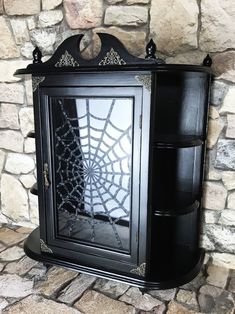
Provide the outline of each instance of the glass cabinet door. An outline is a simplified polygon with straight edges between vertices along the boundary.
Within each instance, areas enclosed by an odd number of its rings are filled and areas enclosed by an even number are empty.
[[[142,87],[91,87],[52,88],[44,88],[41,100],[45,118],[42,122],[46,131],[42,136],[43,140],[44,161],[48,162],[51,185],[45,192],[45,212],[46,220],[52,225],[46,229],[48,244],[56,249],[62,247],[73,251],[91,255],[117,259],[136,264],[138,259],[138,250],[140,182],[140,151],[141,135],[140,120],[142,104]]]
[[[131,180],[132,170],[133,98],[92,97],[70,98],[60,98],[54,97],[50,99],[51,114],[53,127],[52,131],[54,144],[55,176],[55,184],[57,219],[57,231],[59,236],[67,237],[104,247],[113,248],[123,251],[129,251],[130,241],[131,196],[132,184]]]

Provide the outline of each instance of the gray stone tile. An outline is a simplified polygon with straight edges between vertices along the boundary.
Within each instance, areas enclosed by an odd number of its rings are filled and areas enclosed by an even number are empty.
[[[177,294],[176,299],[178,301],[181,303],[183,303],[190,307],[190,308],[194,310],[198,310],[198,304],[196,296],[196,293],[193,291],[189,291],[181,289],[180,289]]]
[[[167,314],[194,314],[199,313],[192,310],[190,310],[186,307],[181,304],[177,303],[179,302],[171,301],[168,305],[168,307]]]
[[[42,265],[41,267],[37,266],[39,267],[34,267],[26,274],[27,278],[33,279],[35,283],[36,282],[37,282],[41,280],[46,280],[47,267],[46,269],[46,267]]]
[[[200,308],[200,310],[204,313],[213,313],[211,312],[212,310],[215,306],[215,302],[214,298],[210,295],[206,294],[199,294],[198,299],[199,304]]]
[[[7,300],[1,297],[0,298],[0,314],[4,308],[9,304]]]
[[[201,271],[193,280],[180,287],[181,288],[185,290],[198,291],[199,288],[206,283],[206,279],[204,273],[203,275],[203,271]]]
[[[50,296],[57,294],[59,290],[64,288],[64,286],[77,276],[76,272],[57,267],[53,267],[48,271],[47,275],[47,279],[44,281],[38,283],[37,286],[36,290],[41,293],[49,297]]]
[[[5,274],[1,276],[0,277],[0,296],[5,297],[17,298],[24,297],[32,293],[33,283],[33,281],[23,278],[15,274]]]
[[[232,140],[222,139],[218,141],[217,148],[217,154],[215,164],[215,168],[226,170],[235,170],[235,162],[234,158],[235,150],[235,140]]]
[[[26,234],[27,235],[33,231],[33,229],[31,228],[23,227],[18,227],[20,228],[16,229],[16,232],[22,234]]]
[[[215,314],[228,313],[230,314],[234,308],[235,304],[235,295],[222,289],[212,286],[208,285],[204,285],[206,286],[201,287],[200,292],[198,298],[198,300],[201,312],[206,313],[211,313]]]
[[[97,290],[111,297],[116,299],[117,298],[124,294],[128,289],[129,287],[130,286],[124,283],[121,283],[104,279],[99,278],[96,282],[93,288],[95,290]]]
[[[0,244],[0,252],[4,251],[6,248],[6,246],[1,243]]]
[[[231,277],[228,285],[228,290],[234,293],[235,293],[235,271],[234,269],[231,273]]]
[[[225,288],[228,278],[229,272],[229,270],[225,268],[213,265],[209,265],[208,270],[207,268],[208,276],[206,280],[209,284],[222,288]]]
[[[60,294],[58,298],[58,300],[65,303],[70,304],[74,303],[95,281],[96,279],[96,277],[84,274],[81,274],[70,283]]]
[[[158,290],[149,290],[148,293],[152,296],[161,300],[165,301],[169,301],[173,300],[176,294],[176,288],[172,288],[174,289]]]
[[[27,235],[18,233],[13,230],[9,229],[5,227],[0,229],[0,241],[6,246],[11,246],[16,244],[20,242],[25,239]]]
[[[229,85],[228,85],[221,81],[217,81],[215,80],[212,85],[211,88],[211,103],[216,106],[220,106],[222,103],[226,93],[227,93],[228,89],[229,89]]]
[[[0,263],[0,272],[3,270],[6,264],[4,263]]]
[[[0,261],[4,261],[2,262],[9,261],[13,261],[18,260],[25,255],[25,254],[22,248],[15,246],[14,246],[0,253]]]
[[[121,296],[119,300],[123,301],[134,306],[138,309],[148,311],[152,310],[153,308],[161,306],[164,303],[148,294],[142,294],[138,288],[131,287],[123,296]]]
[[[165,314],[166,312],[166,306],[167,305],[164,304],[160,305],[152,310],[153,311],[143,311],[141,310],[136,313],[141,314]]]
[[[63,304],[55,302],[55,301],[42,298],[41,296],[33,295],[32,295],[12,305],[5,310],[4,313],[13,314],[67,314],[80,314],[82,313],[77,310],[69,307]]]
[[[133,306],[127,305],[125,303],[115,300],[112,299],[102,294],[95,291],[86,291],[80,300],[74,304],[74,307],[86,314],[92,314],[96,313],[103,314],[135,314],[136,312],[135,308]]]
[[[36,265],[38,264],[38,262],[29,258],[30,257],[24,256],[20,261],[11,263],[8,263],[4,271],[8,273],[14,274],[15,273],[19,275],[24,275],[29,271]]]

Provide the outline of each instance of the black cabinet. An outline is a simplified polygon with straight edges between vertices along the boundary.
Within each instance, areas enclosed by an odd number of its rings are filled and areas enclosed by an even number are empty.
[[[41,207],[40,215],[41,221],[49,222],[50,227],[41,232],[41,237],[55,254],[65,257],[69,256],[85,264],[89,263],[95,267],[107,268],[129,272],[138,265],[138,259],[144,260],[146,255],[138,251],[138,239],[140,220],[139,208],[140,188],[141,131],[140,124],[143,101],[143,97],[150,104],[149,92],[143,91],[143,85],[136,86],[135,73],[97,74],[93,72],[75,77],[67,75],[63,88],[59,87],[59,82],[56,76],[51,76],[49,82],[45,81],[45,87],[40,88],[38,106],[41,110],[37,119],[36,133],[41,133],[38,143],[42,149],[38,162],[43,170],[38,174],[44,184],[40,193],[44,194],[44,203]],[[46,187],[45,184],[45,171],[46,173]]]
[[[37,186],[32,189],[33,194],[38,193],[39,205],[40,227],[33,232],[26,241],[24,247],[26,254],[35,259],[51,264],[60,265],[107,278],[121,280],[141,287],[160,288],[169,288],[189,281],[197,274],[203,261],[203,252],[199,247],[200,218],[209,85],[210,81],[209,69],[205,67],[166,65],[152,55],[150,59],[142,60],[129,55],[119,41],[111,35],[99,34],[103,45],[100,54],[91,61],[83,60],[77,50],[81,35],[74,36],[66,40],[57,50],[51,59],[44,64],[40,63],[40,53],[34,52],[34,63],[26,69],[18,70],[17,74],[33,74],[33,81],[38,180]]]

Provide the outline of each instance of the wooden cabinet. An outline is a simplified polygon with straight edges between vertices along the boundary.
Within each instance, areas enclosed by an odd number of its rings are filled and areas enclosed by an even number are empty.
[[[136,58],[130,55],[115,37],[105,34],[99,34],[103,45],[100,54],[94,59],[89,61],[82,59],[77,47],[82,35],[74,36],[66,40],[57,50],[50,60],[44,64],[40,63],[40,52],[36,50],[34,54],[34,63],[26,69],[17,70],[17,74],[32,74],[33,78],[35,125],[37,156],[38,184],[31,192],[39,194],[39,204],[40,226],[27,238],[24,248],[27,255],[44,263],[59,265],[103,277],[119,280],[142,287],[157,288],[168,288],[182,284],[192,279],[199,271],[203,261],[203,252],[199,247],[199,238],[203,172],[210,73],[207,67],[179,65],[165,65],[162,60],[151,58],[145,60]]]

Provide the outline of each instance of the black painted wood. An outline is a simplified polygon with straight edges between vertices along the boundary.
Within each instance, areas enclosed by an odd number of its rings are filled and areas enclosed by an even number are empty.
[[[203,140],[202,140],[201,136],[189,135],[185,135],[165,134],[157,134],[156,138],[157,139],[153,141],[153,146],[165,148],[179,148],[192,147],[199,146],[203,144]]]
[[[42,253],[40,245],[40,233],[38,228],[32,232],[26,240],[24,245],[24,249],[27,255],[31,258],[42,262],[49,265],[55,265],[68,268],[69,269],[93,275],[99,277],[127,283],[134,286],[141,288],[156,289],[167,289],[182,285],[192,280],[199,272],[202,266],[204,257],[204,251],[200,249],[197,256],[195,260],[191,265],[190,270],[189,268],[185,269],[181,268],[181,272],[175,272],[171,279],[162,279],[161,272],[158,273],[158,278],[154,279],[146,277],[144,280],[133,276],[129,276],[125,274],[114,271],[110,271],[109,269],[105,269],[84,265],[77,259],[74,260],[72,254],[65,259],[59,255],[51,254],[50,252],[46,252]]]
[[[114,80],[115,86],[107,88],[105,83],[102,84],[102,77],[100,77],[99,83],[100,87],[93,87],[92,90],[87,87],[80,87],[72,88],[68,87],[60,88],[41,88],[41,106],[44,113],[44,118],[41,122],[41,128],[44,132],[43,141],[42,145],[44,148],[45,159],[49,165],[49,177],[52,182],[55,182],[55,155],[53,148],[54,146],[52,136],[54,132],[52,125],[52,115],[50,103],[50,99],[58,97],[62,98],[71,97],[78,97],[82,95],[82,97],[135,97],[134,124],[134,140],[133,144],[134,148],[133,155],[133,191],[134,197],[132,201],[132,214],[133,216],[131,226],[131,250],[128,254],[105,249],[99,246],[84,245],[84,241],[72,241],[63,237],[58,234],[56,217],[55,196],[55,188],[52,186],[47,189],[46,194],[46,204],[45,213],[46,221],[50,221],[50,227],[45,235],[47,242],[52,249],[61,247],[60,254],[63,255],[65,247],[74,251],[83,252],[87,260],[91,259],[91,255],[103,256],[115,259],[121,259],[122,261],[118,267],[121,269],[125,268],[124,260],[129,263],[127,266],[130,272],[130,267],[134,268],[139,258],[137,255],[138,251],[136,236],[138,232],[137,226],[139,225],[139,206],[138,202],[139,196],[139,185],[136,183],[140,181],[138,177],[139,171],[140,141],[139,118],[141,112],[140,101],[142,97],[142,89],[138,88],[128,87],[128,79],[136,80],[132,75],[128,75],[127,80],[123,77],[116,77],[117,81],[126,87],[118,88]],[[102,259],[101,262],[97,261],[100,266],[105,265]],[[93,75],[93,81],[96,81]],[[139,254],[141,255],[141,250]]]
[[[203,65],[209,67],[211,67],[212,63],[212,60],[209,54],[207,54],[207,55],[203,61]]]
[[[152,39],[151,39],[146,46],[146,54],[145,59],[156,59],[156,45]]]
[[[71,73],[95,71],[132,71],[138,69],[140,71],[152,70],[163,71],[173,70],[180,71],[205,72],[210,73],[211,71],[207,66],[181,65],[165,65],[163,60],[155,56],[156,48],[155,44],[151,39],[146,48],[146,59],[138,58],[130,54],[119,40],[115,37],[109,34],[101,33],[97,33],[101,41],[101,50],[96,58],[89,60],[83,59],[79,48],[83,35],[81,34],[75,35],[68,38],[59,46],[53,55],[48,61],[41,63],[41,57],[39,49],[36,47],[33,53],[33,63],[28,65],[26,69],[18,69],[15,73],[15,75],[24,75],[31,74],[36,76],[41,75]]]
[[[30,192],[35,195],[38,195],[38,190],[37,183],[36,183],[31,187]]]
[[[26,69],[17,70],[16,74],[33,74],[36,149],[40,227],[29,236],[24,247],[26,254],[45,263],[59,265],[103,277],[123,281],[144,288],[168,288],[183,284],[192,279],[199,271],[203,261],[203,252],[199,247],[199,238],[204,157],[206,142],[208,99],[210,80],[210,69],[204,66],[184,65],[167,65],[154,58],[155,48],[152,42],[147,46],[147,59],[142,59],[131,56],[120,42],[111,35],[99,34],[102,44],[100,54],[93,60],[85,60],[80,56],[79,46],[82,36],[78,35],[69,38],[59,47],[50,60],[41,64],[39,51],[34,52],[35,62]],[[76,232],[71,236],[61,233],[58,200],[58,172],[57,168],[59,150],[55,135],[59,126],[67,121],[58,107],[66,108],[69,117],[76,118],[80,99],[103,99],[105,108],[105,99],[129,99],[133,102],[132,113],[132,129],[131,214],[129,222],[119,219],[116,228],[130,227],[129,235],[130,245],[123,248],[109,246],[105,243],[83,240]],[[72,123],[76,128],[77,133],[66,137],[67,145],[71,145],[74,137],[79,138],[82,131],[79,120],[74,119]],[[92,218],[99,221],[114,223],[115,219],[99,213]],[[84,165],[78,157],[74,162],[79,164],[79,178],[84,182]],[[70,217],[74,209],[67,203],[67,212],[65,222],[69,230]],[[89,218],[89,213],[85,212],[78,218],[83,222]],[[125,111],[118,121],[125,121]],[[69,152],[64,167],[70,163]],[[80,148],[74,151],[76,156],[80,154]],[[77,190],[80,194],[84,183]],[[80,212],[86,208],[80,204]],[[82,229],[80,223],[78,231]]]
[[[27,137],[31,138],[35,138],[35,132],[31,131],[33,132],[29,132],[27,135]]]

